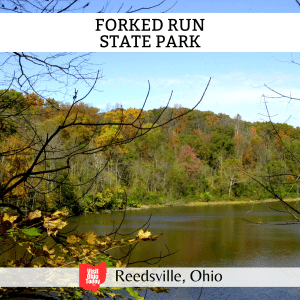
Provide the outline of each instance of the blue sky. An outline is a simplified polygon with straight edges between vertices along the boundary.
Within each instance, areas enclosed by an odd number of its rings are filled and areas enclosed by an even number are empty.
[[[266,112],[262,99],[262,95],[274,95],[263,86],[267,84],[278,91],[300,97],[299,81],[300,77],[300,66],[290,64],[291,53],[103,53],[94,55],[99,63],[103,63],[102,68],[104,77],[100,85],[102,93],[88,100],[104,111],[107,104],[121,103],[125,108],[132,107],[140,108],[148,89],[148,79],[151,84],[151,91],[147,106],[148,109],[163,106],[167,101],[172,90],[174,92],[171,105],[179,104],[185,107],[192,107],[201,95],[209,77],[212,77],[211,84],[205,98],[198,109],[212,111],[216,113],[226,113],[232,117],[239,113],[245,121],[260,121],[265,119]],[[178,0],[176,4],[169,12],[176,13],[300,13],[300,8],[295,0],[254,0],[250,1],[218,0]],[[288,123],[296,127],[300,124],[297,112],[297,101],[289,102],[282,99],[269,99],[268,104],[275,121],[284,122],[290,117]],[[152,0],[135,0],[125,1],[113,0],[109,6],[109,11],[114,12],[123,4],[122,13],[132,6],[134,10],[139,7],[155,5],[160,1]],[[151,12],[163,12],[176,2],[168,0],[159,7],[151,10]],[[300,54],[293,54],[293,58],[300,61]],[[89,11],[93,12],[98,9],[92,6]]]
[[[178,0],[174,7],[168,12],[177,13],[295,13],[300,12],[300,8],[295,0],[253,0],[252,1],[246,0]],[[108,6],[108,10],[115,13],[124,2],[121,12],[126,12],[132,5],[132,9],[136,9],[140,7],[151,6],[160,2],[160,0],[112,0]],[[163,12],[172,6],[177,0],[166,0],[160,7],[152,9],[151,12]],[[100,8],[94,5],[90,5],[89,12],[96,12]]]
[[[278,91],[300,98],[300,66],[289,63],[291,59],[291,53],[93,53],[93,62],[100,64],[104,76],[100,83],[101,94],[92,93],[88,98],[87,102],[105,111],[107,104],[121,103],[125,108],[132,107],[139,108],[142,104],[148,89],[148,79],[151,84],[151,91],[146,110],[165,105],[172,90],[174,91],[171,106],[178,104],[186,107],[192,107],[202,94],[209,77],[213,77],[205,98],[198,109],[228,114],[232,117],[239,113],[245,121],[259,121],[264,119],[265,110],[262,100],[262,95],[273,95],[263,86],[266,84]],[[179,0],[169,12],[176,13],[288,13],[300,13],[300,7],[295,0],[254,0],[250,1],[216,0]],[[297,101],[288,102],[281,99],[269,99],[269,107],[272,115],[278,115],[273,119],[278,122],[283,122],[291,115],[288,123],[298,127],[300,123],[297,113]],[[132,5],[133,9],[154,5],[160,2],[155,0],[112,0],[109,4],[107,12],[116,12],[124,1],[121,12],[126,12]],[[159,7],[151,10],[151,12],[160,12],[166,10],[176,2],[172,0],[167,0]],[[93,6],[92,1],[88,8],[87,12],[95,12],[101,8]],[[300,54],[295,53],[292,57],[300,63]]]
[[[121,103],[124,108],[132,107],[140,108],[147,93],[149,79],[151,86],[151,90],[146,109],[157,108],[166,104],[173,89],[173,95],[170,107],[178,104],[184,107],[192,107],[201,96],[209,77],[213,78],[203,102],[199,105],[198,110],[208,110],[218,113],[224,113],[233,117],[237,114],[241,115],[243,120],[252,121],[262,121],[266,112],[262,99],[262,95],[271,96],[277,96],[263,86],[265,84],[281,93],[300,98],[300,66],[290,63],[291,59],[300,62],[300,53],[168,53],[93,53],[94,62],[102,63],[101,68],[103,75],[99,85],[101,92],[90,95],[87,102],[103,110],[107,109],[107,104]],[[289,101],[282,99],[268,99],[269,108],[275,122],[284,122],[291,116],[288,123],[294,126],[299,126],[299,101]]]
[[[239,0],[165,0],[159,7],[155,7],[150,10],[143,10],[139,12],[152,13],[158,13],[168,11],[172,13],[297,13],[300,11],[300,7],[295,0]],[[100,11],[105,7],[107,2],[106,12],[126,12],[129,10],[135,10],[142,7],[148,7],[155,6],[163,0],[109,0],[111,1],[103,0],[85,0],[83,1],[79,1],[72,6],[73,10],[67,12],[75,12],[80,13],[84,12],[91,13]],[[83,10],[81,7],[89,2],[89,5]],[[11,6],[4,1],[3,2],[7,7]],[[32,11],[32,5],[26,6]],[[10,12],[5,10],[2,12]],[[72,1],[68,1],[69,4]],[[62,5],[61,8],[65,6]]]

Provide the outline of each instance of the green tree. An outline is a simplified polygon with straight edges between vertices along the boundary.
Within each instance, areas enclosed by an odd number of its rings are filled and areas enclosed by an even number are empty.
[[[230,155],[234,155],[235,146],[235,142],[233,138],[235,133],[233,127],[229,126],[218,126],[212,129],[212,134],[210,140],[210,164],[216,168],[218,165],[222,170],[222,165],[225,159]]]
[[[0,146],[0,158],[11,162],[6,164],[7,170],[1,174],[0,191],[0,206],[6,210],[0,217],[1,229],[1,249],[5,248],[0,256],[11,247],[19,246],[24,247],[23,255],[12,262],[4,259],[2,267],[13,266],[25,267],[42,266],[46,267],[77,266],[82,262],[90,262],[107,259],[107,252],[112,248],[127,246],[134,248],[134,244],[146,240],[155,240],[157,236],[151,237],[150,233],[139,232],[136,237],[120,240],[98,236],[91,232],[87,234],[74,234],[69,237],[60,232],[67,224],[66,219],[70,213],[62,208],[67,204],[75,213],[79,206],[72,205],[81,199],[84,195],[78,195],[75,191],[85,185],[88,192],[92,185],[96,183],[99,176],[109,164],[109,160],[103,165],[92,164],[93,160],[85,160],[91,164],[86,169],[92,170],[89,178],[83,177],[79,184],[74,178],[75,170],[79,168],[78,161],[85,157],[92,157],[100,153],[108,153],[107,159],[115,148],[131,142],[151,132],[188,113],[194,109],[186,110],[184,114],[169,118],[162,122],[146,125],[142,117],[143,109],[139,110],[137,114],[130,120],[106,120],[93,109],[80,104],[95,87],[99,77],[99,72],[94,73],[95,76],[85,95],[80,98],[76,89],[71,96],[71,104],[55,101],[51,98],[42,95],[42,89],[34,84],[42,78],[42,73],[37,73],[37,77],[26,76],[26,68],[22,68],[22,63],[37,65],[48,70],[47,75],[63,83],[63,88],[68,89],[66,82],[58,78],[60,72],[76,80],[82,79],[84,83],[88,83],[92,76],[87,77],[84,72],[78,74],[75,66],[71,64],[68,68],[50,63],[48,59],[43,60],[32,54],[16,53],[8,58],[7,62],[12,59],[18,58],[19,71],[23,72],[21,76],[25,81],[21,85],[31,96],[23,107],[23,97],[26,101],[26,93],[21,97],[17,97],[16,104],[12,107],[9,101],[4,100],[10,93],[9,89],[5,90],[0,97],[0,119],[12,124],[17,130],[10,135],[11,143],[7,143],[7,139],[2,138]],[[45,201],[39,203],[43,210],[39,209],[33,210],[29,200],[19,203],[20,195],[28,196],[32,194],[36,200],[37,195]],[[52,193],[60,196],[58,203],[62,206],[58,212],[49,206],[49,197]],[[117,128],[110,138],[98,143],[97,139],[103,133],[102,128]],[[126,256],[127,261],[117,262],[112,259],[108,259],[110,265],[130,264],[130,250]],[[46,244],[47,239],[52,239],[56,246],[50,250]],[[2,294],[15,294],[16,289],[6,289]],[[20,85],[20,77],[13,75],[12,81]],[[98,296],[109,295],[103,290],[99,290]],[[66,289],[62,293],[68,292],[74,296],[71,289]],[[157,122],[162,117],[166,107],[158,117]],[[116,196],[113,201],[118,202],[120,198]],[[150,144],[156,142],[155,138],[150,140]],[[50,115],[52,122],[46,122]],[[198,103],[204,98],[205,91]],[[44,101],[36,102],[40,97]],[[78,299],[83,296],[79,292]],[[118,230],[111,235],[117,235]],[[45,90],[46,96],[50,92]],[[123,129],[128,129],[124,134]],[[78,176],[83,176],[83,172]],[[87,111],[91,112],[90,116]]]
[[[227,186],[228,190],[228,196],[231,197],[231,194],[233,186],[238,183],[243,181],[243,178],[241,170],[242,167],[241,162],[239,159],[231,158],[227,158],[224,162],[220,171],[221,175]]]

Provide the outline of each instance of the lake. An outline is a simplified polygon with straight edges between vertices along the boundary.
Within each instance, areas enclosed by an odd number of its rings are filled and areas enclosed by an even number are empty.
[[[160,261],[158,265],[162,267],[300,267],[300,226],[286,224],[294,219],[285,212],[278,212],[284,209],[279,203],[259,203],[257,204],[243,204],[213,205],[154,208],[145,210],[136,210],[126,212],[125,220],[119,232],[125,234],[136,230],[144,225],[151,215],[148,230],[153,234],[164,233],[157,241],[140,243],[133,253],[130,261],[138,261],[156,256],[167,253],[166,245],[171,252],[178,251],[177,253]],[[292,288],[204,288],[201,295],[201,300],[239,300],[284,299],[295,300],[300,298],[300,291],[298,287]],[[114,212],[110,214],[93,214],[76,217],[70,220],[71,226],[78,225],[78,231],[85,231],[93,230],[98,234],[109,233],[120,224],[123,217],[123,212]],[[157,294],[148,290],[146,299],[164,300],[199,299],[201,288],[171,288],[169,294]],[[123,256],[119,251],[112,252],[114,257]],[[291,204],[300,210],[300,202],[295,202]],[[133,266],[148,267],[144,263]]]
[[[242,204],[169,207],[148,209],[127,211],[124,222],[119,233],[124,234],[132,232],[143,226],[151,216],[148,229],[153,235],[163,233],[157,241],[140,243],[133,253],[131,262],[159,256],[160,252],[164,255],[168,252],[167,248],[172,252],[178,251],[177,253],[160,261],[158,266],[165,267],[295,267],[300,267],[300,227],[296,225],[287,225],[286,222],[292,221],[292,217],[287,213],[276,211],[284,209],[281,205],[276,203]],[[69,222],[71,226],[80,225],[76,230],[86,232],[93,229],[97,234],[109,233],[121,223],[124,212],[114,212],[110,214],[90,214],[72,218]],[[119,251],[114,251],[112,256],[117,257],[123,256]],[[135,267],[147,265],[139,263]],[[300,203],[297,202],[293,204],[300,207]]]

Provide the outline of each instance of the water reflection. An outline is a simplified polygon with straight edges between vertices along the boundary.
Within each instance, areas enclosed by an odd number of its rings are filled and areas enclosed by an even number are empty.
[[[175,255],[163,259],[159,265],[163,267],[192,267],[196,266],[217,267],[299,267],[300,242],[298,225],[275,225],[281,222],[291,220],[291,217],[287,214],[272,210],[268,207],[279,208],[278,204],[271,204],[235,205],[221,205],[190,207],[168,207],[164,208],[134,211],[128,211],[120,233],[128,233],[142,226],[152,213],[149,230],[154,234],[164,233],[157,241],[140,243],[133,253],[132,261],[138,261],[155,256],[166,253],[166,245],[172,251],[180,250]],[[111,233],[114,223],[115,229],[121,221],[123,216],[122,212],[117,212],[110,214],[101,214],[81,216],[72,219],[72,224],[79,224],[78,231],[86,231],[93,230],[98,234]],[[120,252],[115,251],[112,256],[123,256]],[[265,224],[255,224],[250,222],[265,222]]]

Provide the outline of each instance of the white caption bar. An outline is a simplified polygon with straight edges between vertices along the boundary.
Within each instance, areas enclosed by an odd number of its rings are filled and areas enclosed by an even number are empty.
[[[1,14],[0,22],[1,36],[0,51],[16,51],[55,52],[59,51],[88,52],[296,52],[300,51],[300,44],[297,37],[300,26],[299,14],[214,14],[196,14],[74,14]]]
[[[203,287],[300,287],[300,268],[122,268],[108,268],[107,271],[106,281],[100,286],[113,287]],[[79,287],[79,269],[75,268],[0,268],[0,287]]]

